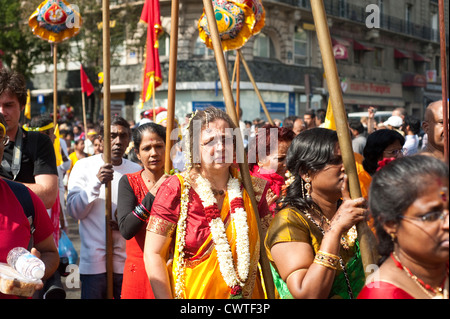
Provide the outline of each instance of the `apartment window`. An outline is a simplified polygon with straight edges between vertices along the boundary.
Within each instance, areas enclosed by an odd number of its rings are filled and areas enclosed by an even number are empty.
[[[308,32],[301,28],[298,28],[294,35],[294,64],[303,65],[308,65],[309,47],[309,36]]]
[[[376,67],[382,67],[383,65],[383,56],[382,58],[383,53],[383,49],[381,48],[375,48],[373,52],[373,66]]]
[[[206,47],[205,43],[199,38],[201,37],[197,37],[194,48],[194,56],[197,57],[213,57],[214,55],[214,51]]]
[[[404,30],[408,33],[412,32],[412,20],[411,22],[412,15],[412,11],[413,5],[411,4],[406,4],[405,13],[405,22],[406,30]]]
[[[159,43],[159,49],[158,49],[160,57],[167,56],[169,56],[170,39],[169,35],[165,32],[159,37],[158,41]]]
[[[361,50],[354,50],[354,63],[359,65],[363,64],[364,59],[363,59],[365,51]]]
[[[254,43],[253,50],[253,55],[258,57],[269,58],[273,59],[276,58],[275,53],[275,48],[272,41],[269,36],[262,33],[261,33],[256,36]]]

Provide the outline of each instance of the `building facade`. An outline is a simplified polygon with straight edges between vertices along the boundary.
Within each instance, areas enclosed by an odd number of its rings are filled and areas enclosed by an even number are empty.
[[[438,25],[438,2],[431,0],[324,0],[345,105],[349,112],[364,111],[369,105],[387,111],[403,106],[408,112],[422,118],[425,105],[440,98],[440,51]],[[260,33],[249,40],[241,50],[272,117],[280,119],[290,115],[301,115],[308,109],[327,108],[328,92],[309,0],[281,0],[277,1],[262,1],[266,12],[265,26]],[[219,107],[224,107],[219,76],[213,52],[199,40],[197,23],[203,11],[202,2],[197,0],[180,0],[176,84],[175,115],[180,120],[189,112],[209,104]],[[146,102],[143,109],[139,108],[139,99],[142,85],[143,49],[130,49],[126,44],[145,36],[146,29],[142,27],[128,38],[122,47],[120,63],[111,67],[111,103],[112,113],[118,113],[129,119],[138,120],[140,112],[153,107],[153,100]],[[165,32],[159,40],[160,46],[159,51],[164,83],[157,88],[154,101],[157,106],[167,106],[170,31],[171,25],[171,1],[160,0],[162,26]],[[68,103],[81,111],[79,62],[65,63],[58,73],[58,91],[60,103]],[[245,69],[241,66],[239,103],[243,111],[242,120],[251,120],[265,116]],[[34,111],[40,108],[39,101],[45,100],[47,109],[51,110],[53,86],[51,73],[48,68],[37,68],[32,83],[32,103]],[[94,120],[101,112],[101,93],[89,99],[87,107]],[[143,6],[144,1],[120,1],[111,1],[111,10],[125,10],[125,5]],[[230,80],[232,77],[236,52],[229,51],[225,54]],[[446,16],[448,20],[448,2],[446,2]]]

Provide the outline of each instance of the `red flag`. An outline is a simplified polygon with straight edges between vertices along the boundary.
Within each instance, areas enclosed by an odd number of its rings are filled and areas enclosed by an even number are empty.
[[[161,68],[159,58],[159,54],[158,47],[159,49],[158,36],[163,32],[161,25],[159,0],[146,0],[142,11],[140,21],[147,24],[147,32],[146,55],[144,78],[141,98],[143,102],[148,101],[153,94],[153,87],[158,87],[162,82]]]
[[[87,94],[87,96],[89,96],[94,92],[94,88],[84,70],[81,64],[80,68],[80,72],[81,88],[82,92],[86,92]]]

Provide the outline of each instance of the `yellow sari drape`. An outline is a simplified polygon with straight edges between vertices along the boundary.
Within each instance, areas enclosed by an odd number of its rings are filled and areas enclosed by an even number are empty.
[[[225,282],[220,271],[220,268],[211,233],[194,256],[186,260],[186,266],[184,278],[185,286],[185,291],[181,297],[188,299],[227,299],[230,295],[230,289]],[[249,230],[250,272],[242,292],[244,298],[264,298],[264,292],[262,288],[258,266],[260,247],[260,240],[257,227],[257,222],[254,215],[250,199],[246,191],[243,189],[243,197]],[[221,210],[221,217],[224,222],[227,237],[232,251],[235,268],[237,259],[236,244],[236,234],[234,224],[231,218],[229,201],[227,192]],[[176,275],[177,264],[179,260],[179,255],[178,250],[179,242],[175,241],[174,256],[172,271],[173,280],[172,283],[172,291],[175,290]],[[183,177],[178,174],[183,189]]]

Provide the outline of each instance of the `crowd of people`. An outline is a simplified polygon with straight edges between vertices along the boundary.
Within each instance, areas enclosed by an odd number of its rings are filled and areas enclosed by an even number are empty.
[[[16,246],[28,247],[32,238],[31,252],[42,259],[46,267],[42,285],[37,286],[36,298],[65,298],[58,267],[60,260],[58,249],[60,233],[70,217],[78,221],[81,244],[79,266],[82,299],[106,299],[108,283],[105,210],[106,184],[111,185],[111,211],[112,247],[113,297],[118,299],[186,298],[190,299],[267,298],[267,288],[258,265],[261,253],[267,254],[276,298],[322,299],[331,298],[377,299],[381,298],[404,299],[448,298],[449,231],[448,190],[448,165],[445,161],[442,100],[427,105],[423,121],[397,108],[386,122],[375,123],[374,109],[370,107],[367,119],[349,120],[349,128],[362,197],[355,199],[351,198],[337,133],[325,127],[325,110],[308,111],[302,117],[294,116],[269,124],[260,119],[241,123],[240,127],[248,160],[253,190],[249,191],[243,185],[234,123],[226,113],[212,106],[186,115],[186,120],[176,124],[175,144],[170,154],[174,170],[165,172],[167,112],[162,108],[143,112],[139,123],[131,123],[117,115],[110,121],[111,163],[104,162],[103,124],[59,120],[57,132],[51,115],[43,114],[25,125],[21,120],[26,101],[25,81],[19,73],[1,69],[0,74],[0,227],[0,262],[6,262],[7,253]],[[366,279],[356,225],[367,222],[372,231],[380,258],[375,273]],[[31,197],[32,209],[24,205],[23,194]],[[17,298],[0,293],[0,298]],[[34,213],[30,223],[28,216],[30,210]],[[259,251],[262,242],[266,252]]]

